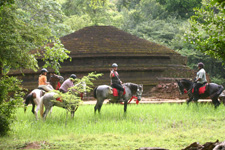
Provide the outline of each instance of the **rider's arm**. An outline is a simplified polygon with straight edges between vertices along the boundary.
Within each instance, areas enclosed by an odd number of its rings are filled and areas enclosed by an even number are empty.
[[[112,69],[110,72],[110,78],[114,77],[115,75]]]
[[[46,76],[43,78],[45,85],[49,85],[51,83],[47,82],[47,77]]]

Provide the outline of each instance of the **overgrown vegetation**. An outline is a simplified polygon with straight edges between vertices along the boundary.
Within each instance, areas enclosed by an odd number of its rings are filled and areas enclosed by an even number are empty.
[[[14,112],[18,105],[22,104],[23,96],[24,96],[21,87],[21,81],[13,77],[3,76],[5,77],[1,77],[0,84],[0,121],[0,136],[2,136],[6,134],[10,129],[10,123],[12,123],[15,118],[13,116]]]
[[[133,104],[129,105],[129,110],[125,116],[123,112],[123,105],[112,104],[108,105],[104,104],[100,115],[94,115],[94,105],[81,105],[75,115],[75,119],[69,118],[66,128],[64,124],[66,119],[65,115],[66,111],[61,108],[54,107],[51,116],[48,117],[44,123],[42,120],[36,121],[34,115],[31,113],[24,114],[23,109],[19,108],[16,113],[16,120],[12,125],[13,131],[10,132],[9,136],[0,138],[0,149],[14,149],[23,147],[26,143],[30,143],[40,141],[46,141],[47,145],[41,148],[60,149],[136,149],[140,147],[160,147],[175,150],[179,150],[186,147],[194,142],[198,142],[202,144],[207,142],[224,141],[224,135],[222,134],[225,129],[224,125],[224,115],[225,107],[221,105],[216,111],[211,104],[200,104],[197,106],[192,103],[189,107],[185,104],[138,104],[140,105]]]
[[[0,53],[1,53],[0,58],[0,91],[1,95],[0,100],[0,107],[1,125],[0,136],[5,135],[10,128],[10,124],[12,121],[12,116],[14,112],[15,106],[20,103],[23,96],[20,87],[21,81],[13,77],[7,76],[8,72],[13,69],[20,69],[22,73],[22,69],[31,69],[35,71],[39,68],[37,60],[37,55],[32,50],[41,48],[44,45],[51,39],[57,39],[53,29],[50,25],[53,24],[55,25],[60,22],[54,15],[49,19],[47,14],[41,15],[37,15],[35,9],[40,8],[44,6],[48,7],[50,5],[44,5],[50,3],[43,3],[39,4],[34,7],[30,7],[30,1],[16,1],[17,3],[11,0],[7,1],[7,0],[0,4],[0,46],[1,44]],[[68,52],[64,50],[62,45],[58,44],[62,47],[57,47],[49,53],[41,53],[49,60],[47,65],[53,68],[57,73],[60,67],[59,62],[63,62],[63,60],[68,58]],[[45,52],[49,52],[47,48]],[[43,19],[42,17],[46,17],[48,18]],[[47,12],[50,14],[51,10]],[[56,19],[57,21],[53,20]],[[56,54],[58,55],[51,55]]]

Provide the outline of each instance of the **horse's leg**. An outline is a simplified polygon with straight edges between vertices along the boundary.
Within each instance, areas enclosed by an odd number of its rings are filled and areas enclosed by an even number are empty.
[[[49,116],[51,116],[53,107],[51,107]]]
[[[97,102],[94,108],[95,114],[96,112],[97,109],[99,114],[104,100],[100,100],[102,99],[98,100],[97,101]]]
[[[40,104],[38,104],[36,109],[35,112],[36,119],[38,120],[38,112],[40,108]]]
[[[32,103],[32,113],[36,115],[34,109],[35,109],[35,105],[36,104]]]
[[[218,97],[214,97],[213,96],[212,101],[215,107],[215,110],[220,104],[219,100],[218,102]]]
[[[191,95],[187,101],[187,106],[193,99],[193,97]]]
[[[71,108],[71,117],[74,118],[74,115],[79,106],[80,105],[76,105],[75,108]]]
[[[43,118],[46,119],[47,115],[49,112],[52,106],[46,106],[45,104],[45,111],[43,115]]]
[[[127,106],[128,100],[125,100],[124,103],[124,112],[125,114],[127,110]]]

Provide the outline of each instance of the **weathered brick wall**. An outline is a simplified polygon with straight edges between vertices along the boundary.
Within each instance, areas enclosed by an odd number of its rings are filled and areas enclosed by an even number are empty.
[[[111,26],[93,26],[91,27],[87,27],[66,36],[60,38],[66,49],[71,50],[70,56],[72,57],[72,61],[66,61],[61,65],[62,67],[60,70],[62,76],[68,78],[70,74],[75,73],[79,78],[91,72],[95,71],[99,73],[104,73],[104,76],[95,81],[95,86],[102,84],[110,84],[109,71],[112,63],[117,63],[119,66],[118,71],[123,82],[131,82],[144,85],[144,95],[146,96],[151,94],[151,88],[156,86],[161,82],[171,82],[175,78],[193,78],[193,71],[186,66],[187,62],[187,59],[176,52],[166,47],[137,37]],[[25,77],[21,77],[24,81],[24,87],[31,89],[37,87],[38,74],[41,72],[35,73],[29,70],[24,70]],[[43,62],[39,61],[40,66],[42,66]]]

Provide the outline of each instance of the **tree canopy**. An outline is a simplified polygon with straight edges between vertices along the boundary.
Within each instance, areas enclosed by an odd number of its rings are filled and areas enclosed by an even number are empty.
[[[196,49],[206,54],[218,59],[223,59],[221,60],[225,61],[225,32],[224,23],[225,15],[224,8],[223,6],[224,2],[219,4],[217,3],[209,3],[208,1],[204,1],[201,9],[195,9],[196,11],[195,15],[193,15],[189,21],[190,23],[190,27],[185,34],[187,41],[194,45]]]

